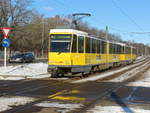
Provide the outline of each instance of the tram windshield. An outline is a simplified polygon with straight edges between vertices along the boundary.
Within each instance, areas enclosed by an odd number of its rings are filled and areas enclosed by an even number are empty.
[[[70,52],[71,39],[72,35],[70,34],[71,35],[67,34],[52,34],[54,35],[50,35],[50,52]]]

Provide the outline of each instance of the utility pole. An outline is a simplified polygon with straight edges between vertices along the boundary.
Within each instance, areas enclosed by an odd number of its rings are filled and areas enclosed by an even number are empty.
[[[105,33],[105,38],[107,43],[107,47],[106,51],[108,54],[109,50],[108,52],[108,45],[109,47],[108,42],[109,42],[108,39],[108,26],[106,26]]]
[[[107,65],[109,61],[109,54],[108,56],[109,52],[109,47],[108,34],[108,26],[106,26],[105,34],[105,38],[107,43],[106,44],[106,57]],[[107,66],[108,68],[108,64]]]
[[[45,22],[43,17],[42,21],[43,19],[42,23],[43,27],[42,34],[41,47],[42,58],[44,55],[44,38],[45,34],[44,36],[45,30]]]
[[[108,41],[108,26],[106,26],[105,35],[106,41]]]

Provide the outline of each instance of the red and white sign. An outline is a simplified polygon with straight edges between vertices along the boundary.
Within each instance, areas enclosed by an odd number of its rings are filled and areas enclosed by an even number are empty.
[[[5,38],[7,38],[12,28],[1,28]]]

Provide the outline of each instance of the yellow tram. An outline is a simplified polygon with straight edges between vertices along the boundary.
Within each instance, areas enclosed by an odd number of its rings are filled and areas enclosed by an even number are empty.
[[[71,73],[72,75],[78,73],[88,73],[92,71],[97,71],[111,67],[116,66],[123,64],[128,64],[133,62],[136,58],[137,57],[136,52],[136,48],[127,45],[122,43],[108,41],[88,35],[89,34],[85,32],[72,29],[51,29],[49,35],[50,33],[49,43],[48,64],[48,72],[52,74],[52,77],[56,77],[60,75],[61,74]]]

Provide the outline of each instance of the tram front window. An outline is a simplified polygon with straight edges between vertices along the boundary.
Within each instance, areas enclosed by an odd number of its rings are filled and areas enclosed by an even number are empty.
[[[53,34],[55,35],[51,35],[50,38],[50,52],[70,52],[71,39],[72,35],[68,35],[58,34]]]

